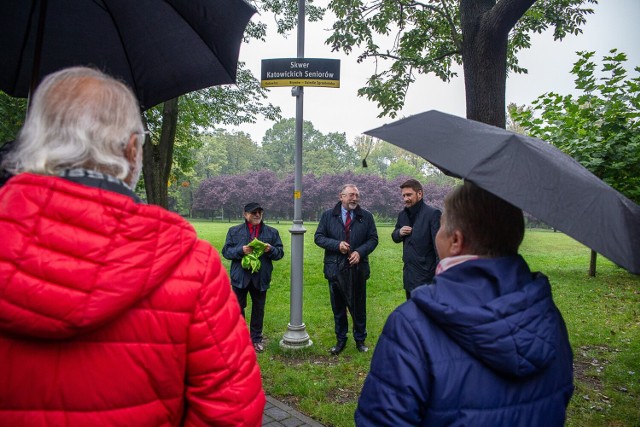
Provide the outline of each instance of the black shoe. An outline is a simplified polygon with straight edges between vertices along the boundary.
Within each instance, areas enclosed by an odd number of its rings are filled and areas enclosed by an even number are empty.
[[[330,349],[330,353],[333,355],[339,355],[344,349],[346,345],[346,340],[344,341],[337,341],[336,345],[334,346]]]
[[[368,352],[369,348],[366,346],[364,341],[356,341],[356,347],[359,352]]]

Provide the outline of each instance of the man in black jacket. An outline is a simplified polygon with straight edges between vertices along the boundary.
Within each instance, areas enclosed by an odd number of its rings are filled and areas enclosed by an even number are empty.
[[[343,351],[347,340],[348,325],[347,308],[351,314],[353,323],[353,333],[357,350],[361,352],[369,351],[365,341],[367,335],[366,326],[366,281],[370,275],[368,256],[378,246],[378,237],[373,215],[359,206],[360,193],[354,184],[345,184],[339,194],[339,201],[334,208],[326,210],[322,215],[314,237],[315,243],[325,250],[324,261],[324,275],[329,284],[330,298],[335,323],[336,345],[330,349],[331,354],[338,355]]]
[[[225,258],[232,261],[230,272],[232,288],[238,300],[244,317],[247,304],[247,293],[251,296],[252,305],[250,325],[250,334],[256,352],[264,352],[263,333],[263,324],[267,291],[270,286],[272,272],[273,268],[272,261],[279,260],[284,256],[283,245],[277,229],[266,225],[263,221],[263,209],[259,203],[252,202],[245,205],[243,214],[245,219],[244,223],[231,227],[228,231],[222,253]],[[263,252],[258,258],[260,263],[259,267],[248,265],[245,269],[242,264],[243,257],[254,252],[255,248],[249,244],[256,238],[265,244]]]
[[[400,186],[405,207],[399,214],[392,236],[393,241],[397,243],[403,242],[403,282],[407,300],[410,299],[411,291],[422,284],[430,284],[435,274],[436,266],[439,260],[435,245],[435,238],[440,226],[441,211],[426,204],[423,199],[423,188],[420,182],[414,179],[409,179]]]

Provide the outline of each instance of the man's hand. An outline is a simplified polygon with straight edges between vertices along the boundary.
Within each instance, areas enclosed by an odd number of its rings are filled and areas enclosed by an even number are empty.
[[[406,236],[412,233],[412,227],[408,226],[404,226],[400,228],[399,232],[400,236]]]
[[[253,253],[253,247],[246,245],[245,244],[242,248],[245,255],[252,253]]]
[[[346,254],[348,253],[350,249],[350,245],[346,242],[345,241],[341,241],[339,245],[339,250],[342,254]]]
[[[272,246],[270,244],[266,243],[265,245],[264,252],[267,253],[271,251],[272,250]]]
[[[348,260],[350,264],[351,265],[355,265],[359,263],[360,261],[360,254],[356,251],[354,251],[349,255]]]

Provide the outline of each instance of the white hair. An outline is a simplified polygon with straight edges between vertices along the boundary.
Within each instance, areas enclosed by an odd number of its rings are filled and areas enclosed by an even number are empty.
[[[123,180],[130,174],[132,168],[123,152],[132,134],[138,134],[138,149],[141,150],[144,136],[144,129],[137,100],[131,90],[123,83],[97,70],[84,67],[72,67],[48,75],[35,91],[27,117],[18,137],[16,146],[8,154],[3,166],[12,173],[30,172],[47,175],[59,175],[64,169],[84,168],[104,173]]]

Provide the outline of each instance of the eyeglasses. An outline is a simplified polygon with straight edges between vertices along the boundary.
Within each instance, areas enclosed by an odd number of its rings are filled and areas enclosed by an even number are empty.
[[[356,199],[360,197],[361,196],[357,193],[342,193],[340,194],[349,198],[356,198]]]
[[[141,144],[145,144],[144,143],[148,135],[149,136],[151,134],[150,131],[146,130],[145,131],[139,132],[135,132],[132,134],[139,136],[139,141],[140,139]]]

